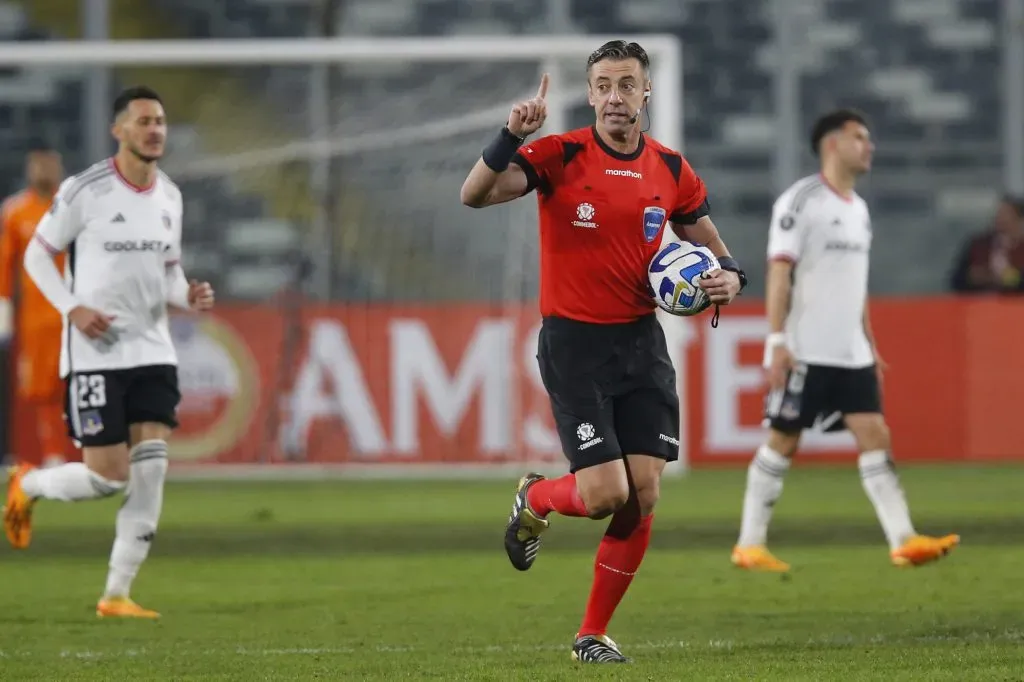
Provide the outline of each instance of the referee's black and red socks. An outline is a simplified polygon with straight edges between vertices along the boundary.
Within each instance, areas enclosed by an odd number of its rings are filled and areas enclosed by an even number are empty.
[[[613,614],[629,587],[644,558],[650,539],[653,515],[641,516],[635,497],[631,496],[630,502],[612,516],[607,530],[598,548],[595,560],[594,578],[584,617],[578,635],[604,635]],[[530,486],[527,495],[527,502],[534,513],[542,518],[553,512],[570,517],[585,517],[589,515],[577,488],[575,474],[569,474],[559,478],[540,480]]]
[[[653,514],[638,518],[635,510],[627,506],[614,515],[598,549],[595,560],[594,579],[578,636],[591,635],[604,635],[616,609],[629,587],[644,558],[650,540]],[[622,522],[632,516],[631,530],[624,529]]]
[[[569,474],[559,478],[539,480],[531,485],[527,494],[527,502],[531,510],[542,519],[553,511],[561,515],[569,517],[587,517],[588,513],[577,488],[575,474]]]

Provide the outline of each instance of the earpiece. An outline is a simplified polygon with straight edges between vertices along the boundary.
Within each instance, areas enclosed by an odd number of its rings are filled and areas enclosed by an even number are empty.
[[[640,108],[637,110],[636,114],[632,116],[629,120],[630,125],[635,124],[639,119],[641,115],[643,110],[643,106],[651,96],[651,89],[646,89],[643,96],[643,101]]]

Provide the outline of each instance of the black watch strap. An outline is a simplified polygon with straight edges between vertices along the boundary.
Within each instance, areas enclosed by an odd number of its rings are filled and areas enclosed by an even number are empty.
[[[745,273],[734,258],[728,256],[719,258],[719,264],[722,270],[734,272],[738,275],[742,291],[747,285],[748,281]]]

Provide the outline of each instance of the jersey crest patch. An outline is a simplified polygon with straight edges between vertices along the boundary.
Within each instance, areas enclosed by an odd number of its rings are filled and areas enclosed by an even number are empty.
[[[643,216],[643,231],[646,242],[650,243],[657,237],[665,221],[667,213],[665,209],[655,206],[649,206],[644,209]]]
[[[94,436],[100,433],[104,430],[104,426],[100,412],[97,410],[87,410],[80,413],[81,433],[86,436]]]

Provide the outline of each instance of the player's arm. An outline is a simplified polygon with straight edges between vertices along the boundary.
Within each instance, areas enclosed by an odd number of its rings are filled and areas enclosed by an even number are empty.
[[[74,180],[65,181],[54,200],[52,207],[39,224],[25,251],[24,264],[26,271],[40,291],[55,308],[72,322],[82,333],[91,338],[103,337],[109,330],[112,319],[100,312],[84,306],[67,287],[52,257],[64,250],[84,230],[84,220],[81,214],[82,192],[72,194],[70,204],[65,197]]]
[[[801,216],[789,210],[790,199],[785,195],[776,202],[773,212],[768,244],[768,263],[766,285],[766,314],[769,327],[769,333],[766,340],[763,364],[768,373],[770,385],[777,390],[783,386],[787,373],[794,360],[787,347],[784,330],[791,299],[793,268],[802,256],[804,236]]]
[[[865,335],[873,350],[876,348],[875,338],[870,318],[868,301],[866,299],[863,314],[863,328]]]
[[[867,299],[865,301],[863,316],[863,329],[866,337],[871,347],[875,362],[876,368],[879,372],[887,368],[887,364],[879,353],[870,317],[869,305]]]
[[[188,281],[181,264],[181,222],[179,221],[172,240],[170,248],[165,257],[165,274],[167,285],[167,303],[175,307],[186,310],[207,310],[213,307],[214,301],[214,293],[212,287],[208,282]],[[179,197],[178,205],[179,215],[183,215],[183,208]]]
[[[677,190],[677,205],[670,217],[672,229],[679,238],[708,248],[718,258],[721,268],[700,281],[700,287],[707,292],[712,303],[722,305],[730,303],[746,284],[746,276],[722,239],[717,228],[709,215],[709,205],[705,185],[686,160],[680,157],[681,165]]]
[[[713,221],[708,215],[704,215],[691,225],[685,226],[682,230],[676,229],[676,235],[693,243],[707,247],[719,259],[732,257]],[[678,225],[674,221],[673,226]]]
[[[39,223],[25,251],[24,264],[27,273],[46,298],[64,316],[81,304],[67,287],[53,259],[58,254],[62,252],[84,230],[84,222],[81,218],[80,212],[81,196],[74,196],[74,204],[68,204],[65,198],[71,182],[64,184],[54,200],[50,210]]]
[[[783,257],[776,257],[769,260],[766,279],[766,315],[769,328],[769,345],[781,345],[785,344],[784,331],[792,290],[793,261],[787,259]]]
[[[171,305],[178,308],[187,310],[191,308],[188,298],[189,290],[189,283],[181,266],[177,260],[167,261],[165,268],[165,273],[167,281],[167,302]]]
[[[17,227],[14,220],[14,210],[12,204],[9,200],[0,210],[0,267],[0,343],[6,343],[13,336],[13,305],[16,259],[16,255],[18,251],[18,240]]]
[[[212,308],[214,304],[214,292],[212,287],[208,282],[188,281],[178,260],[168,261],[165,267],[168,284],[168,303],[176,307],[186,310],[207,310]]]
[[[546,118],[546,104],[545,99],[549,81],[548,74],[543,74],[536,97],[513,106],[507,123],[487,147],[466,178],[460,192],[460,199],[463,204],[475,208],[480,208],[506,202],[524,195],[531,189],[528,174],[529,170],[514,162],[516,155],[528,136],[539,130]]]
[[[465,205],[474,208],[482,208],[507,202],[522,196],[527,193],[528,182],[525,172],[517,164],[509,162],[505,169],[499,172],[492,168],[481,157],[469,173],[460,193],[461,202]],[[517,151],[521,140],[514,144]],[[503,129],[500,135],[504,136],[507,129]]]

